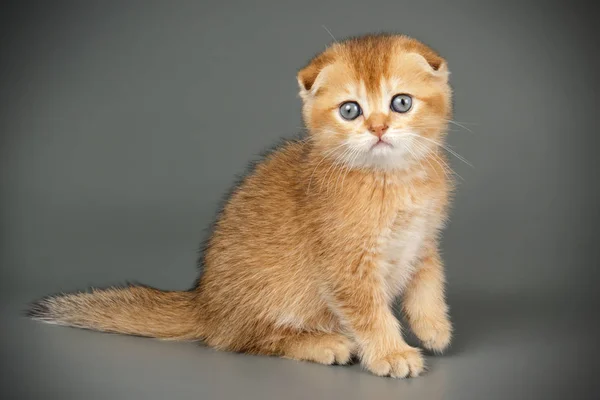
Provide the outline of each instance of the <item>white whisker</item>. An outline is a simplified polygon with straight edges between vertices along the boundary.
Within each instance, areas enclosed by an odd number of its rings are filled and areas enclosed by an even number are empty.
[[[404,134],[410,135],[430,142],[444,149],[454,156],[458,159],[471,167],[473,167],[473,165],[467,160],[448,146],[436,141],[422,136],[417,134],[412,133],[404,132]]]
[[[446,120],[446,122],[448,122],[464,129],[470,132],[471,133],[475,133],[475,132],[462,124],[457,122],[453,120]]]
[[[309,181],[307,189],[307,195],[309,193],[313,177],[317,169],[320,165],[320,164],[324,162],[327,157],[328,157],[334,152],[347,143],[343,142],[341,144],[333,148],[326,151],[321,159],[317,164],[313,170],[309,179]]]
[[[350,172],[352,168],[352,165],[356,159],[360,156],[360,151],[358,150],[356,150],[354,156],[347,165],[347,169],[342,179],[341,186],[341,190],[343,190],[344,181],[346,177]],[[337,181],[336,183],[336,188],[337,186]]]
[[[329,187],[330,187],[328,179],[328,177],[331,170],[334,174],[338,165],[339,165],[344,162],[344,157],[349,153],[353,151],[354,150],[350,147],[349,147],[343,151],[335,160],[327,170],[324,176],[323,176],[320,188],[320,191],[322,191],[324,182],[325,183],[327,183],[326,188],[327,186],[327,196],[329,193]]]
[[[324,25],[322,25],[322,27],[332,38],[335,42],[339,42],[337,40],[329,29]]]

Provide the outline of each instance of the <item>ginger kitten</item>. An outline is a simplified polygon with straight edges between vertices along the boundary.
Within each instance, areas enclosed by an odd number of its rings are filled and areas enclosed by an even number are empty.
[[[425,368],[421,352],[404,342],[398,321],[392,311],[392,301],[401,294],[408,323],[425,348],[441,353],[449,344],[452,330],[444,294],[444,272],[437,241],[445,220],[451,186],[442,147],[451,111],[451,93],[446,62],[432,50],[414,39],[396,35],[369,35],[333,44],[297,73],[308,136],[302,140],[288,142],[266,157],[236,189],[220,215],[202,258],[203,272],[194,288],[185,292],[166,292],[140,285],[47,297],[31,305],[29,316],[48,323],[167,339],[200,340],[217,349],[277,356],[326,364],[345,364],[356,354],[364,367],[376,375],[398,377],[418,376]]]

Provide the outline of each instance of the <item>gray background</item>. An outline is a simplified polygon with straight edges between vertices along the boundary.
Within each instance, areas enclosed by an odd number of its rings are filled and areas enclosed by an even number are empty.
[[[595,285],[598,274],[598,137],[599,41],[593,25],[594,10],[576,2],[538,1],[258,1],[164,1],[154,2],[4,2],[0,26],[0,152],[1,206],[0,279],[2,392],[23,398],[203,398],[350,398],[459,399],[592,398],[598,334]],[[462,177],[443,245],[449,284],[449,299],[456,327],[455,343],[447,356],[427,356],[431,371],[418,379],[401,381],[374,377],[356,367],[327,367],[270,358],[218,353],[192,343],[171,343],[42,325],[18,316],[26,303],[42,295],[134,280],[165,289],[187,289],[196,277],[197,250],[225,192],[254,157],[281,137],[291,137],[302,127],[295,72],[333,39],[320,25],[326,25],[337,38],[377,31],[394,31],[410,34],[428,43],[448,59],[455,93],[455,119],[473,132],[453,125],[448,143],[474,165],[473,169],[454,158],[451,164]]]

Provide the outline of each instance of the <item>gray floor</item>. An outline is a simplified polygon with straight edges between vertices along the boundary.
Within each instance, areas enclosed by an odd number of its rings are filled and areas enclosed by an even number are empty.
[[[2,350],[3,373],[1,377],[3,391],[17,398],[96,399],[237,399],[305,399],[309,398],[382,399],[393,398],[414,399],[592,399],[598,396],[593,387],[593,364],[589,358],[600,334],[600,330],[588,323],[596,315],[586,311],[574,312],[551,301],[519,297],[474,295],[452,298],[456,331],[454,345],[446,356],[427,356],[430,371],[417,379],[397,380],[372,376],[357,366],[324,366],[274,358],[216,352],[194,343],[174,343],[142,338],[114,335],[40,324],[17,317],[26,295],[4,300],[1,324],[7,332]]]

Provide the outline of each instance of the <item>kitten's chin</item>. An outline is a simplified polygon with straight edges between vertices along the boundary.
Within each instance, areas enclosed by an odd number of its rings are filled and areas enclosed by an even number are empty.
[[[374,145],[368,150],[361,153],[351,159],[347,160],[347,164],[353,168],[390,171],[397,170],[405,170],[411,167],[415,162],[414,157],[405,149],[386,143],[381,142]]]
[[[374,156],[386,156],[390,155],[393,151],[395,147],[391,144],[382,140],[380,140],[370,147],[369,152]]]

